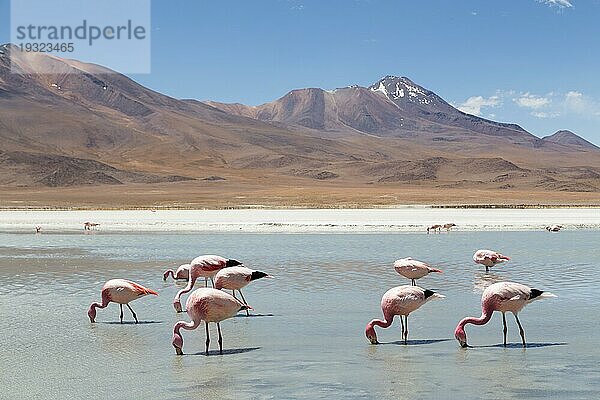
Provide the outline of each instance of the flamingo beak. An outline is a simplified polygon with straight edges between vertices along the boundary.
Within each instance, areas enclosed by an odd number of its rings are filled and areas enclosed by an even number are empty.
[[[183,355],[183,352],[181,348],[176,346],[174,346],[176,351],[176,354],[179,355]]]
[[[376,345],[379,344],[379,343],[376,337],[368,337],[369,340],[372,345]]]

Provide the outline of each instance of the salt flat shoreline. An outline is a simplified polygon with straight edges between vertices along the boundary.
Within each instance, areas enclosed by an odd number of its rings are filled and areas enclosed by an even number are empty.
[[[543,230],[545,226],[552,224],[562,224],[565,230],[574,229],[600,229],[600,212],[594,207],[534,208],[436,208],[424,206],[407,206],[408,207],[360,209],[261,209],[197,210],[87,210],[24,210],[0,211],[0,232],[34,232],[36,224],[42,227],[42,233],[68,233],[83,232],[83,223],[88,221],[101,224],[94,232],[102,233],[169,232],[216,232],[275,233],[332,233],[425,232],[426,227],[433,224],[456,223],[455,231],[528,231]]]

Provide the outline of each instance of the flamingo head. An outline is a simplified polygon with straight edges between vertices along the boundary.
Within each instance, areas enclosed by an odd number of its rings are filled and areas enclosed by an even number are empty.
[[[376,333],[374,327],[375,326],[371,323],[370,323],[366,325],[365,334],[370,343],[374,345],[379,344]]]
[[[170,272],[170,270],[168,270],[164,272],[163,277],[163,281],[166,281],[168,276]]]
[[[173,305],[176,312],[178,313],[182,312],[182,308],[181,303],[179,299],[177,299],[173,301]]]
[[[182,346],[183,348],[183,339],[180,333],[178,332],[174,332],[172,342],[173,347],[175,348],[177,356],[178,355],[183,355]]]
[[[462,348],[466,348],[468,347],[466,333],[464,329],[464,325],[460,324],[456,327],[455,333],[455,337],[457,341],[458,341]]]
[[[92,304],[89,309],[88,312],[88,316],[90,320],[91,323],[95,323],[96,311],[94,304]]]
[[[226,262],[226,268],[231,267],[237,266],[241,266],[244,264],[236,260],[232,259],[228,259]]]

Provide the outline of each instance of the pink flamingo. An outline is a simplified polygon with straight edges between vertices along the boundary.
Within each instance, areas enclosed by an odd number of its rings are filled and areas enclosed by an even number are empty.
[[[445,224],[441,227],[447,230],[448,233],[451,229],[452,228],[457,226],[457,225],[453,223],[447,223]]]
[[[272,278],[272,276],[260,271],[255,271],[242,266],[236,266],[238,267],[233,267],[221,269],[216,275],[214,279],[215,283],[214,287],[219,290],[224,289],[232,290],[233,297],[235,297],[235,290],[238,291],[244,304],[248,304],[242,293],[241,289],[247,285],[252,281],[262,278]],[[245,314],[249,315],[248,309]]]
[[[199,277],[205,277],[205,286],[207,286],[207,279],[210,278],[212,279],[220,269],[241,265],[243,264],[236,260],[230,259],[226,259],[222,257],[214,255],[206,255],[204,256],[200,256],[191,261],[190,266],[188,285],[177,293],[173,301],[176,312],[182,312],[180,299],[181,295],[191,291],[196,281]]]
[[[510,260],[510,258],[499,253],[495,251],[489,250],[479,250],[474,253],[473,259],[475,263],[484,265],[486,268],[486,272],[489,272],[489,268],[490,268],[496,265],[504,262]]]
[[[446,297],[429,290],[424,289],[418,286],[403,285],[389,289],[383,296],[381,302],[381,306],[385,320],[374,319],[366,325],[365,335],[372,344],[378,344],[377,336],[374,327],[376,325],[386,329],[392,324],[394,316],[400,315],[402,330],[402,337],[406,345],[408,334],[408,329],[407,318],[410,313],[416,310],[431,299],[440,299]],[[401,317],[404,316],[404,321]]]
[[[428,225],[427,230],[428,235],[430,232],[431,231],[440,233],[441,231],[442,225],[438,224],[434,224],[434,225],[429,226]]]
[[[128,303],[132,301],[150,294],[158,296],[158,293],[134,282],[123,279],[113,279],[106,282],[103,287],[101,292],[102,304],[96,302],[91,304],[88,313],[91,322],[94,323],[96,315],[96,308],[106,308],[110,302],[118,303],[120,307],[120,322],[123,323],[123,304],[127,305],[133,316],[137,325],[138,321],[137,316]]]
[[[219,337],[218,341],[220,354],[223,354],[222,345],[222,336],[220,326],[220,322],[236,315],[239,311],[248,309],[252,307],[242,303],[231,295],[220,290],[212,288],[198,288],[188,298],[186,304],[186,311],[192,320],[192,322],[180,321],[174,325],[172,343],[178,355],[182,355],[183,341],[180,331],[181,328],[188,330],[194,330],[200,325],[201,321],[205,321],[206,331],[206,354],[207,356],[210,342],[208,322],[215,322],[217,326]]]
[[[415,280],[423,277],[427,275],[432,272],[438,273],[442,273],[442,271],[438,269],[433,268],[427,264],[421,261],[415,260],[409,257],[402,259],[396,260],[394,263],[394,268],[397,273],[411,280],[411,285],[416,286]]]
[[[84,225],[84,230],[90,230],[99,226],[101,225],[98,223],[89,222],[85,222]]]
[[[551,293],[531,288],[522,284],[511,282],[499,282],[491,285],[484,290],[481,301],[482,309],[482,314],[480,318],[470,317],[465,318],[459,322],[455,330],[455,337],[463,348],[468,347],[466,334],[464,328],[466,324],[484,325],[490,320],[494,311],[498,311],[502,313],[503,322],[504,346],[507,346],[507,329],[505,313],[512,312],[516,320],[522,340],[523,347],[526,347],[524,331],[518,317],[518,312],[522,310],[525,306],[533,301],[546,298],[558,297]]]
[[[179,279],[183,279],[188,280],[189,276],[190,264],[183,264],[179,266],[175,272],[171,269],[165,271],[163,275],[163,279],[165,282],[169,275],[171,275],[175,280]]]

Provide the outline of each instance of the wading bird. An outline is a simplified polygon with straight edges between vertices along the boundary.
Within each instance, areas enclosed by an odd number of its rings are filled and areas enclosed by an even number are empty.
[[[98,223],[89,222],[85,222],[84,225],[84,230],[92,230],[92,229],[97,227],[101,225]]]
[[[448,233],[451,229],[452,228],[457,226],[456,224],[452,223],[447,223],[442,226],[442,227],[447,230]]]
[[[235,297],[235,291],[238,291],[244,304],[248,304],[242,293],[241,289],[247,285],[252,281],[262,278],[272,278],[272,276],[260,271],[255,271],[245,267],[237,266],[238,267],[233,267],[221,269],[215,276],[214,280],[215,285],[214,287],[219,290],[224,289],[232,290],[233,297]],[[245,314],[249,315],[248,309]]]
[[[205,277],[205,287],[207,283],[206,279],[214,277],[219,270],[230,267],[242,265],[242,263],[236,260],[230,259],[226,259],[222,257],[214,255],[203,255],[205,256],[200,256],[191,261],[190,266],[189,280],[187,286],[179,291],[174,298],[173,303],[176,312],[182,312],[180,299],[181,295],[191,291],[196,281],[199,277]]]
[[[171,269],[165,271],[163,275],[163,279],[165,282],[169,275],[170,275],[175,279],[185,279],[185,280],[189,279],[190,264],[183,264],[178,267],[176,271],[174,271]]]
[[[498,311],[502,313],[503,323],[504,346],[507,346],[507,329],[505,313],[510,311],[514,314],[519,330],[523,347],[526,347],[524,330],[518,318],[518,312],[522,310],[526,305],[536,300],[547,298],[557,297],[556,295],[536,289],[531,288],[522,284],[511,282],[499,282],[491,285],[484,290],[481,301],[482,310],[482,314],[480,318],[470,317],[465,318],[459,322],[455,330],[455,337],[462,347],[468,347],[466,333],[464,329],[466,324],[484,325],[490,320],[494,311]]]
[[[132,301],[150,294],[158,296],[158,293],[150,289],[144,287],[134,282],[123,279],[114,279],[106,282],[102,288],[101,295],[102,303],[92,303],[88,311],[88,315],[92,323],[95,323],[96,312],[96,308],[106,308],[110,302],[118,303],[120,307],[120,322],[123,323],[123,304],[127,305],[133,316],[137,325],[138,321],[137,316],[129,304]]]
[[[395,316],[399,314],[402,328],[402,337],[405,344],[407,343],[408,333],[407,317],[412,312],[416,310],[431,299],[438,299],[446,297],[429,290],[416,286],[403,285],[389,289],[383,296],[381,302],[381,306],[384,317],[384,320],[375,319],[368,323],[365,330],[365,334],[368,340],[373,344],[378,344],[377,336],[374,327],[376,325],[387,329],[392,323]]]
[[[473,261],[478,264],[484,265],[486,269],[486,272],[489,272],[489,268],[506,261],[510,260],[510,258],[499,253],[491,250],[486,250],[482,249],[475,252],[473,256]]]
[[[242,303],[231,295],[220,290],[212,288],[198,288],[188,298],[186,304],[186,311],[192,320],[191,322],[181,321],[177,322],[174,326],[172,343],[178,355],[182,355],[183,341],[180,331],[181,328],[188,330],[195,330],[204,320],[206,329],[206,354],[207,356],[210,342],[209,331],[209,323],[214,322],[217,326],[219,337],[218,341],[220,354],[223,354],[222,345],[222,338],[220,322],[236,315],[239,311],[248,309],[252,307]]]
[[[560,231],[563,227],[560,225],[556,225],[556,224],[554,225],[546,226],[545,230],[552,232],[556,232]]]
[[[438,233],[441,231],[442,225],[436,224],[427,227],[427,232],[429,235],[430,231],[431,231],[435,232],[437,229]]]
[[[411,285],[416,286],[415,280],[423,277],[427,275],[432,272],[438,273],[442,273],[442,271],[438,269],[430,267],[429,265],[421,261],[415,260],[409,257],[402,259],[396,260],[394,263],[394,268],[397,273],[411,280]]]

